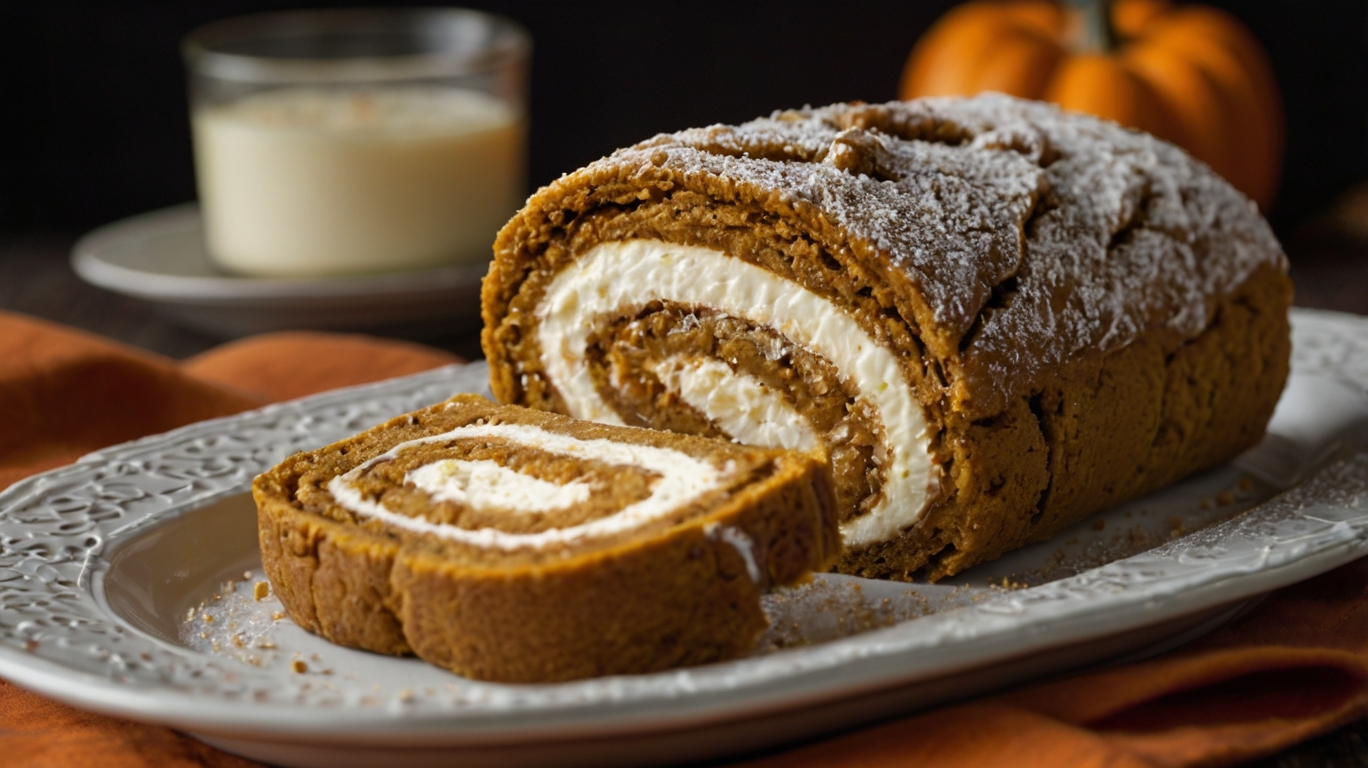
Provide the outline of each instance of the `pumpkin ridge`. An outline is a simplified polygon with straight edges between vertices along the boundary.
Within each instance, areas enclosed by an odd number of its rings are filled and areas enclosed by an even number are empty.
[[[1271,69],[1251,71],[1247,60],[1232,48],[1213,45],[1199,33],[1181,24],[1176,17],[1158,21],[1150,39],[1153,45],[1160,46],[1170,54],[1192,62],[1218,83],[1237,114],[1231,122],[1239,128],[1222,138],[1237,141],[1243,138],[1247,149],[1243,156],[1236,158],[1239,171],[1229,177],[1238,188],[1265,208],[1271,203],[1280,172],[1282,139],[1281,103],[1272,80]]]
[[[1239,111],[1218,81],[1198,63],[1159,45],[1142,42],[1128,47],[1123,56],[1127,67],[1148,82],[1168,108],[1182,141],[1176,141],[1222,176],[1233,181],[1237,187],[1247,188],[1251,180],[1238,160],[1250,153],[1249,143],[1233,118]]]
[[[1066,55],[1064,48],[1038,31],[1025,27],[1010,27],[996,45],[984,51],[977,62],[972,79],[977,90],[1018,94],[1037,99],[1044,93]]]

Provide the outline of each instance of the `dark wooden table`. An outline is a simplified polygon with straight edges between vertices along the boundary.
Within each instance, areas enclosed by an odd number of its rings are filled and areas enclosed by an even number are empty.
[[[0,310],[16,312],[72,326],[177,359],[188,357],[220,344],[224,340],[178,326],[160,316],[150,304],[88,286],[73,273],[67,261],[75,236],[32,235],[24,236],[0,236]],[[1288,238],[1286,244],[1292,263],[1292,273],[1297,286],[1296,303],[1301,306],[1336,310],[1368,315],[1368,239],[1358,241],[1352,236],[1324,226],[1312,226]],[[1260,768],[1323,768],[1347,766],[1368,768],[1368,720],[1364,720],[1250,765]],[[469,333],[458,336],[422,340],[474,360],[480,356],[477,337]]]

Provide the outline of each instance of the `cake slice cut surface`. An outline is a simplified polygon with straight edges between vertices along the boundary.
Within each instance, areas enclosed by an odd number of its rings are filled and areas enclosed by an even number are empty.
[[[648,671],[733,657],[747,651],[766,624],[758,597],[772,585],[795,583],[834,559],[840,546],[829,467],[820,455],[741,446],[732,442],[596,424],[460,396],[324,448],[291,457],[254,482],[263,565],[291,618],[306,629],[340,644],[390,654],[414,653],[433,663],[474,678],[514,682],[541,682]]]

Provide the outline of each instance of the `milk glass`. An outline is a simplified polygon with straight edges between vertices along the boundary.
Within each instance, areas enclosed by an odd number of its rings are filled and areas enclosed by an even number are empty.
[[[526,84],[531,43],[523,28],[499,16],[459,9],[333,10],[266,14],[219,21],[192,31],[181,48],[188,68],[197,183],[209,255],[227,272],[264,277],[320,276],[421,269],[489,261],[495,232],[518,210],[526,191]]]

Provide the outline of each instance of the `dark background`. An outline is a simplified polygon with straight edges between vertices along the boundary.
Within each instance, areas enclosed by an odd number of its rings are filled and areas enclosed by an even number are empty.
[[[670,3],[509,1],[468,3],[521,21],[533,35],[530,187],[535,187],[614,149],[660,132],[717,122],[738,122],[781,108],[846,100],[882,101],[894,98],[901,67],[916,38],[952,3],[946,0],[815,3],[760,1]],[[380,2],[246,0],[109,2],[0,0],[0,234],[77,233],[123,217],[195,198],[183,70],[177,47],[180,37],[200,23],[240,14],[285,8],[392,4]],[[1282,189],[1270,217],[1283,235],[1326,208],[1339,193],[1368,174],[1368,69],[1364,41],[1368,4],[1360,2],[1223,2],[1214,2],[1242,18],[1269,51],[1287,106],[1288,142]]]

